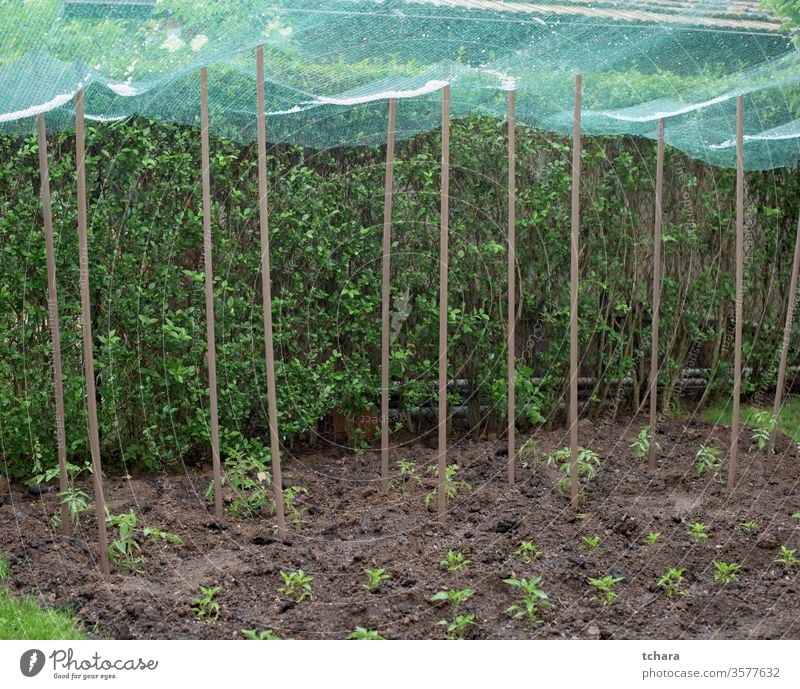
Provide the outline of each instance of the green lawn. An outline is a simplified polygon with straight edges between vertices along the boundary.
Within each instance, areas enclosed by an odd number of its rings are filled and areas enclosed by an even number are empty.
[[[790,395],[785,398],[778,424],[779,430],[792,437],[796,442],[800,443],[800,396]],[[731,423],[731,399],[724,399],[712,403],[702,414],[704,421],[711,423]],[[764,410],[750,405],[742,405],[741,410],[742,423],[750,423],[753,415],[758,412]],[[771,405],[768,410],[771,411]]]
[[[79,629],[73,616],[65,612],[43,609],[39,607],[33,598],[18,599],[12,596],[4,587],[0,586],[0,640],[70,640],[87,638]],[[8,559],[0,555],[0,582],[7,578],[9,571]]]

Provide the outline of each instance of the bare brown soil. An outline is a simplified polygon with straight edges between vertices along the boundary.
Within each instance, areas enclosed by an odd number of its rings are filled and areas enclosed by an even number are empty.
[[[798,579],[774,563],[781,545],[800,550],[800,521],[790,516],[800,510],[800,455],[793,441],[780,435],[775,455],[750,450],[747,429],[741,441],[739,482],[732,496],[712,476],[697,477],[693,460],[700,443],[728,448],[729,428],[698,423],[666,422],[660,435],[660,466],[654,475],[634,457],[629,447],[643,423],[636,418],[629,423],[581,426],[581,444],[598,452],[603,461],[596,479],[587,485],[579,515],[572,512],[568,499],[553,490],[560,474],[546,464],[518,468],[518,485],[506,485],[504,441],[455,441],[448,456],[461,467],[460,476],[474,487],[452,499],[446,527],[422,503],[434,482],[424,469],[436,460],[430,440],[393,449],[393,459],[413,460],[423,483],[380,495],[378,479],[379,453],[359,455],[335,448],[285,459],[285,485],[305,486],[306,525],[285,544],[274,539],[270,519],[239,520],[228,517],[217,526],[203,498],[210,476],[198,473],[107,479],[106,496],[113,514],[133,508],[142,523],[179,534],[184,544],[141,542],[146,561],[142,574],[114,573],[105,580],[98,574],[93,513],[83,514],[78,538],[65,538],[52,532],[48,523],[59,501],[53,489],[36,495],[23,486],[8,487],[0,497],[0,550],[11,554],[10,590],[18,594],[32,593],[48,606],[71,608],[87,628],[102,636],[118,638],[242,638],[241,629],[270,630],[286,638],[345,638],[357,625],[378,630],[388,639],[442,638],[449,609],[429,600],[438,590],[469,587],[477,591],[461,611],[477,615],[471,638],[800,638]],[[530,629],[505,611],[514,601],[512,590],[502,579],[538,575],[553,605],[543,610],[541,623]],[[281,572],[301,568],[312,576],[313,597],[295,606],[280,597]],[[214,623],[199,622],[190,607],[199,585],[219,585],[220,618]],[[593,594],[586,577],[623,576],[616,588],[620,597],[607,609],[590,600]],[[685,568],[686,594],[670,599],[655,584],[668,567]],[[712,560],[742,563],[738,581],[723,585],[715,581]],[[538,450],[544,456],[567,443],[563,429],[537,432]],[[440,564],[449,549],[460,550],[474,562],[458,575],[446,573]],[[365,568],[385,567],[392,577],[375,591],[363,589]],[[529,565],[513,554],[521,540],[532,540],[543,554]],[[707,523],[709,538],[694,544],[686,527],[693,522]],[[583,535],[602,537],[597,549],[580,550]],[[744,521],[756,521],[760,529],[748,535],[739,526]],[[643,542],[648,531],[662,534],[653,546]]]

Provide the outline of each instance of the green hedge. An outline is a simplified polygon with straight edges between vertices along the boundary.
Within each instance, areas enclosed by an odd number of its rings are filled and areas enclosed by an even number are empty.
[[[138,120],[88,129],[89,233],[96,368],[104,461],[110,469],[163,468],[208,457],[208,435],[198,131],[188,128]],[[304,150],[274,146],[269,158],[274,308],[280,430],[286,442],[303,444],[324,430],[321,422],[335,407],[354,412],[379,401],[380,321],[380,267],[383,197],[383,150],[375,149]],[[652,143],[622,138],[586,139],[582,196],[581,321],[582,373],[600,380],[585,414],[598,417],[601,399],[616,395],[611,381],[633,374],[633,405],[642,401],[649,362],[654,150]],[[505,392],[506,178],[505,125],[493,119],[474,117],[453,124],[451,166],[450,375],[470,382],[469,427],[472,432],[500,423]],[[32,139],[0,139],[0,451],[10,476],[22,477],[54,463],[54,416],[36,142]],[[734,173],[707,167],[670,150],[666,158],[662,348],[664,404],[668,409],[679,392],[683,366],[712,368],[711,390],[727,390],[732,352],[728,323],[733,310]],[[212,179],[219,381],[223,452],[244,451],[267,457],[265,378],[261,313],[255,147],[212,140]],[[523,295],[518,329],[519,379],[541,378],[539,385],[526,385],[519,403],[534,402],[544,417],[553,418],[565,391],[568,356],[569,197],[571,181],[569,141],[523,129],[518,132],[518,257]],[[394,224],[392,373],[401,410],[409,411],[430,397],[429,384],[436,379],[438,316],[439,137],[432,133],[398,144]],[[774,384],[800,193],[796,171],[748,174],[748,251],[745,344],[748,394]],[[69,453],[81,465],[88,454],[81,362],[73,138],[60,133],[50,139]],[[498,403],[489,417],[480,414],[480,397]]]

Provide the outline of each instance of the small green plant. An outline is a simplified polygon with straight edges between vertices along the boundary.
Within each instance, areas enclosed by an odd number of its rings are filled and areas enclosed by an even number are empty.
[[[739,524],[740,529],[743,533],[750,534],[756,532],[760,529],[760,525],[754,521],[746,521]]]
[[[530,628],[534,626],[539,622],[539,613],[541,608],[551,605],[548,599],[548,595],[540,588],[542,577],[534,576],[528,579],[513,577],[502,581],[519,592],[519,601],[507,608],[506,612],[512,615],[515,619],[524,618]]]
[[[286,515],[293,526],[295,533],[300,533],[305,522],[304,516],[307,512],[307,508],[303,507],[299,508],[296,504],[297,496],[309,494],[307,488],[296,486],[287,487],[283,492],[283,501]]]
[[[645,537],[645,543],[649,545],[653,545],[659,540],[661,533],[659,532],[649,532]]]
[[[467,588],[460,590],[450,590],[438,592],[431,597],[431,601],[436,602],[445,601],[449,601],[451,605],[452,621],[440,620],[437,624],[447,627],[447,635],[449,639],[463,639],[468,628],[476,623],[474,614],[469,614],[465,615],[459,614],[460,605],[465,601],[472,597],[475,593],[474,589]]]
[[[761,410],[752,415],[751,420],[753,427],[751,438],[752,443],[760,450],[763,450],[767,445],[772,434],[776,427],[776,419],[769,410]]]
[[[597,589],[599,594],[592,596],[591,600],[599,603],[604,607],[610,606],[619,594],[613,590],[616,585],[624,579],[622,578],[610,575],[600,578],[588,578],[588,583]]]
[[[169,543],[180,545],[182,544],[182,540],[178,535],[155,528],[151,527],[144,527],[142,531],[144,538],[151,538],[155,541],[163,540]]]
[[[778,558],[773,561],[782,566],[786,574],[789,575],[793,574],[797,567],[800,563],[800,559],[795,556],[796,549],[790,549],[785,546],[781,546]]]
[[[521,541],[514,554],[521,559],[524,563],[529,564],[531,563],[542,554],[542,551],[538,550],[532,541]]]
[[[456,478],[459,468],[458,464],[451,464],[446,467],[445,476],[445,495],[448,501],[455,498],[459,491],[472,492],[472,486],[464,480]],[[425,495],[424,504],[427,509],[437,497],[438,486]],[[430,466],[427,471],[431,473],[438,479],[438,466]]]
[[[738,579],[736,572],[741,568],[741,564],[737,563],[730,563],[715,561],[711,561],[715,568],[714,579],[723,584],[727,584]]]
[[[1,582],[7,579],[10,573],[10,559],[8,554],[2,553],[0,556],[0,582]]]
[[[417,474],[415,464],[407,459],[400,459],[395,464],[398,470],[398,475],[390,483],[392,489],[400,488],[403,495],[407,494],[410,486],[413,484],[419,484],[421,480]]]
[[[310,582],[313,581],[313,577],[304,573],[305,572],[301,569],[290,572],[279,571],[285,585],[278,590],[286,598],[294,601],[299,604],[304,600],[312,595]]]
[[[592,536],[586,536],[582,537],[582,542],[578,549],[582,550],[592,550],[596,548],[602,540],[600,536],[596,535]]]
[[[75,529],[79,523],[80,514],[88,509],[90,504],[90,497],[83,491],[74,487],[70,487],[65,490],[58,493],[60,503],[67,506],[70,522]],[[58,511],[53,517],[52,522],[54,526],[58,526],[61,521],[61,515]]]
[[[175,534],[151,527],[142,527],[141,532],[138,532],[138,519],[132,508],[129,512],[117,515],[111,515],[106,509],[106,524],[111,529],[117,529],[117,537],[112,539],[109,548],[109,558],[115,566],[122,570],[136,573],[140,573],[145,560],[144,556],[140,555],[141,547],[137,535],[157,541],[162,540],[175,544],[182,544],[181,538]]]
[[[52,467],[47,469],[42,469],[40,461],[37,461],[37,456],[40,452],[40,445],[38,439],[34,439],[34,469],[37,473],[31,478],[26,481],[26,485],[31,486],[35,486],[55,480],[60,475],[60,470],[59,466]],[[66,467],[68,480],[71,483],[84,472],[91,474],[93,470],[91,462],[87,461],[82,466],[67,462]]]
[[[702,523],[696,522],[688,525],[688,532],[696,544],[708,538],[708,534],[706,533],[708,526]]]
[[[252,640],[282,640],[278,636],[274,634],[272,630],[265,630],[258,632],[253,630],[242,629],[241,632],[247,639]]]
[[[792,515],[792,518],[797,519],[800,523],[800,512],[797,512]]]
[[[651,434],[651,429],[649,425],[647,425],[642,428],[634,442],[630,446],[636,459],[642,460],[649,456],[651,442],[650,438]],[[656,443],[656,450],[660,449],[659,443]]]
[[[106,524],[111,528],[117,528],[117,538],[111,541],[109,548],[109,556],[112,562],[120,569],[135,573],[141,571],[145,558],[138,554],[141,550],[140,545],[135,536],[135,530],[139,521],[132,509],[127,513],[116,515],[106,514]]]
[[[357,627],[347,638],[349,640],[384,640],[377,630],[372,630],[361,627]]]
[[[374,569],[365,568],[363,571],[368,577],[368,581],[362,586],[366,589],[376,589],[382,582],[390,579],[391,575],[387,573],[384,568]]]
[[[563,495],[570,489],[571,452],[570,448],[563,448],[552,453],[547,460],[548,465],[559,469],[565,476],[557,482],[556,487],[557,491]],[[597,453],[589,449],[580,447],[578,450],[578,455],[577,460],[579,477],[585,482],[590,482],[595,478],[600,465],[600,459]]]
[[[685,572],[685,568],[671,568],[657,581],[657,588],[663,588],[669,599],[681,595],[687,595],[687,591],[683,589],[683,585]]]
[[[706,472],[710,473],[713,477],[717,477],[720,469],[720,457],[721,451],[717,448],[711,446],[701,445],[696,454],[695,463],[696,473],[698,477],[702,476]]]
[[[269,460],[268,456],[260,457],[238,448],[233,448],[228,450],[222,477],[222,485],[229,487],[233,496],[230,502],[226,507],[226,511],[232,516],[238,518],[247,518],[259,515],[265,507],[274,508],[274,503],[269,498],[267,489],[271,482],[266,466]],[[206,500],[210,502],[213,498],[213,481],[208,487],[205,494]]]
[[[518,449],[518,455],[520,459],[521,466],[527,470],[534,470],[539,467],[546,458],[539,450],[540,439],[530,438]]]
[[[445,559],[440,563],[448,572],[452,573],[460,571],[473,562],[472,560],[466,559],[462,552],[449,550]]]
[[[477,625],[476,617],[473,612],[468,614],[463,614],[455,615],[452,621],[448,622],[444,619],[437,623],[441,625],[446,625],[447,638],[451,640],[463,640],[469,627]]]
[[[222,587],[218,586],[206,587],[200,584],[198,588],[201,595],[192,599],[192,609],[199,620],[210,622],[216,621],[219,616],[220,610],[220,605],[215,599]]]

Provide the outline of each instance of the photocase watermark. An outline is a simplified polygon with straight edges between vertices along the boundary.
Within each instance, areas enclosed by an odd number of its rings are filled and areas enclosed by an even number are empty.
[[[45,655],[41,650],[35,649],[31,649],[24,652],[20,658],[20,672],[26,677],[33,677],[39,674],[45,665]]]
[[[100,679],[105,680],[117,678],[123,672],[152,671],[157,669],[159,664],[158,660],[135,657],[127,658],[111,657],[107,658],[96,652],[92,655],[87,657],[76,656],[75,652],[72,648],[53,650],[48,656],[40,649],[29,649],[20,656],[20,672],[26,677],[34,677],[44,670],[49,660],[54,679],[73,680]]]

